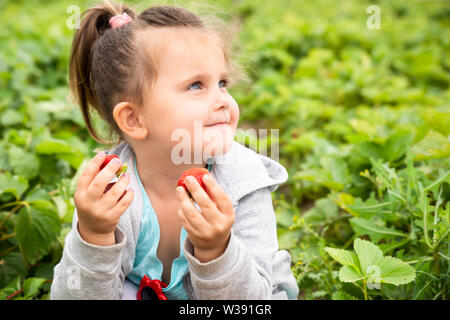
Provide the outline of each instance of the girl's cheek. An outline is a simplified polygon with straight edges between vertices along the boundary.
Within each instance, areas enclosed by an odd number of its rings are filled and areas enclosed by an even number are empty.
[[[236,106],[232,109],[231,118],[232,118],[231,120],[233,127],[236,127],[238,123],[239,119],[239,117],[240,113],[239,108],[236,103]]]

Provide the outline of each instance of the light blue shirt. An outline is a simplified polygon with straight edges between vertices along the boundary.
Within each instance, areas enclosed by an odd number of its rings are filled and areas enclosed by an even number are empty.
[[[157,249],[159,244],[160,234],[158,219],[140,179],[137,171],[135,158],[133,162],[134,166],[135,174],[138,180],[144,199],[141,225],[135,252],[135,258],[133,270],[127,277],[131,281],[138,285],[145,274],[151,279],[157,279],[162,281],[162,277],[163,265],[157,256]],[[182,227],[180,238],[180,254],[173,262],[171,268],[171,275],[170,282],[166,288],[162,288],[163,292],[169,300],[176,299],[188,300],[189,297],[185,290],[183,283],[183,279],[188,270],[188,263],[185,257],[183,247],[183,243],[187,235],[186,230]],[[208,163],[208,170],[211,171],[211,164]],[[194,204],[198,207],[194,201]]]

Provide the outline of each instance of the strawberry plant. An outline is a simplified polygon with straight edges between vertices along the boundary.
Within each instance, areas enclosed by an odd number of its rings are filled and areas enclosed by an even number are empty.
[[[326,247],[325,250],[331,257],[343,265],[339,271],[339,280],[343,282],[352,283],[356,283],[361,282],[365,299],[367,300],[368,296],[368,292],[367,287],[371,285],[379,289],[380,283],[388,283],[396,286],[409,283],[415,279],[415,271],[412,267],[398,259],[390,256],[384,256],[379,247],[368,241],[359,239],[355,239],[354,244],[355,253],[347,250]]]

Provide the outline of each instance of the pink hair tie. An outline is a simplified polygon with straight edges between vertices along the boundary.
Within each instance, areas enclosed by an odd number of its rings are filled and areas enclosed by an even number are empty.
[[[113,29],[117,27],[119,27],[130,22],[131,21],[131,17],[125,12],[121,14],[118,14],[110,19],[109,22],[112,28]]]

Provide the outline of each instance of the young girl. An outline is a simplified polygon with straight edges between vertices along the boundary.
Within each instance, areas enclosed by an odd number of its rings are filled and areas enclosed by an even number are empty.
[[[74,197],[75,207],[72,230],[66,237],[63,255],[55,269],[51,292],[51,299],[129,299],[143,298],[144,288],[152,287],[159,299],[297,299],[298,288],[290,268],[290,257],[287,251],[278,249],[275,214],[270,193],[287,180],[287,170],[274,160],[259,154],[233,140],[239,117],[238,105],[225,87],[237,72],[230,58],[228,41],[224,33],[188,10],[179,7],[158,6],[147,9],[138,15],[131,9],[120,4],[105,2],[86,11],[80,27],[74,37],[69,74],[70,84],[80,106],[90,134],[101,143],[92,126],[88,105],[94,107],[119,137],[119,143],[111,149],[97,154],[87,165],[80,176]],[[194,180],[185,179],[186,187],[177,187],[177,181],[184,171],[191,168],[208,168],[204,189]],[[186,133],[189,143],[182,151],[185,161],[177,161],[177,139],[173,137],[175,132]],[[106,193],[106,187],[121,166],[127,162],[128,169]],[[121,160],[110,162],[101,170],[106,154],[116,154]],[[209,156],[198,158],[199,151],[210,150]]]

